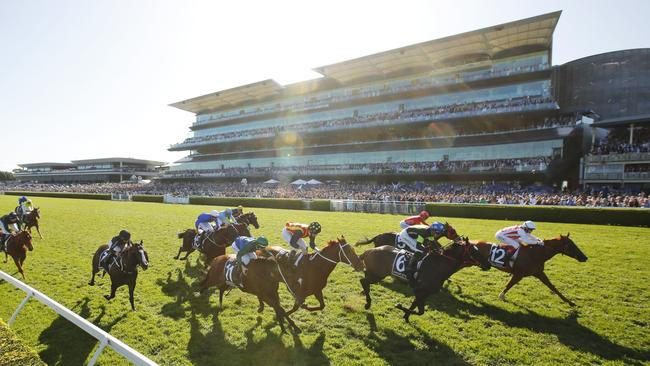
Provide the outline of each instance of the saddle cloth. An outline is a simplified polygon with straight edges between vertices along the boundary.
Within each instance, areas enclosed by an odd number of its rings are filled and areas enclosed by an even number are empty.
[[[229,258],[226,262],[224,266],[224,277],[226,284],[231,287],[238,287],[243,288],[243,279],[242,270],[241,266],[237,265],[237,262],[235,258]]]

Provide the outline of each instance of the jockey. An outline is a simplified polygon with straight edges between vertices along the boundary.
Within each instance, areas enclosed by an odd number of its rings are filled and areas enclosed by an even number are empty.
[[[405,271],[409,280],[411,286],[415,286],[415,279],[414,275],[417,270],[417,264],[421,258],[423,258],[425,250],[428,248],[438,251],[441,249],[438,239],[443,236],[447,235],[445,227],[442,223],[434,222],[430,226],[422,225],[414,225],[402,230],[399,234],[399,240],[407,245],[409,249],[414,253],[410,260]]]
[[[209,213],[201,213],[197,218],[195,222],[195,226],[197,233],[194,240],[197,245],[200,237],[203,232],[211,232],[215,229],[212,223],[216,222],[219,213],[217,210],[213,210]]]
[[[265,237],[261,236],[257,238],[251,237],[242,236],[238,236],[234,241],[231,246],[234,251],[236,255],[237,263],[242,266],[242,271],[245,272],[248,265],[251,260],[257,259],[255,251],[259,249],[265,249],[268,245],[268,241]]]
[[[233,210],[229,208],[228,208],[223,211],[219,212],[217,216],[217,227],[219,228],[224,225],[229,224],[236,224],[237,222],[233,215]]]
[[[234,217],[238,217],[242,215],[243,215],[243,207],[244,206],[240,205],[239,206],[235,208],[231,208],[232,214]]]
[[[15,212],[11,212],[4,216],[0,217],[0,251],[5,251],[5,244],[8,239],[11,235],[11,233],[16,233],[20,231],[18,225],[18,217]]]
[[[419,215],[409,217],[403,220],[399,223],[401,229],[405,229],[410,226],[417,225],[428,225],[430,224],[426,223],[426,219],[430,217],[428,211],[424,210],[419,213]]]
[[[523,224],[504,228],[496,232],[495,236],[498,241],[512,248],[508,253],[505,263],[508,263],[510,259],[519,248],[520,244],[537,245],[543,245],[543,241],[530,233],[537,228],[536,227],[535,223],[529,220],[522,223]]]
[[[108,243],[108,255],[106,255],[100,263],[100,266],[106,269],[111,260],[115,257],[118,257],[123,250],[128,246],[132,244],[130,240],[131,236],[129,232],[125,230],[121,230],[118,235],[112,238]]]
[[[309,237],[310,242],[309,245],[312,249],[316,250],[315,239],[316,235],[321,232],[321,225],[317,222],[313,222],[308,225],[299,223],[287,222],[281,233],[282,237],[291,247],[301,250],[303,254],[308,254],[307,245],[303,239]]]

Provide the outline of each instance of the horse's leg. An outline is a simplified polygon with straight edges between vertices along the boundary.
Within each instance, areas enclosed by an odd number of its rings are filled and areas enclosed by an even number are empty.
[[[366,300],[365,309],[368,310],[371,306],[371,302],[372,302],[370,294],[370,285],[378,282],[380,280],[377,280],[375,276],[369,275],[367,271],[365,273],[364,271],[365,277],[361,279],[360,280],[360,284],[361,283]]]
[[[5,259],[4,263],[7,263],[8,259],[7,249],[5,247]]]
[[[135,311],[134,300],[134,291],[136,284],[135,280],[133,279],[131,280],[130,280],[128,285],[129,289],[129,300],[133,311]]]
[[[37,223],[35,226],[38,234],[39,234],[40,239],[43,239],[43,237],[40,231],[39,225]]]
[[[227,290],[228,286],[224,284],[223,285],[219,287],[219,302],[218,309],[220,310],[223,308],[222,303],[224,292]]]
[[[22,267],[21,262],[18,258],[14,257],[12,257],[18,270],[24,280],[25,278],[24,272]]]
[[[180,259],[182,260],[186,260],[190,254],[195,250],[193,249],[189,249],[191,250],[187,250],[186,255],[182,258]],[[179,256],[180,254],[180,249],[179,251]]]
[[[296,295],[295,298],[294,306],[286,313],[287,315],[288,316],[295,312],[296,311],[300,308],[302,304],[304,304],[305,299]]]
[[[542,272],[534,276],[537,278],[543,283],[553,292],[559,296],[562,300],[568,304],[573,307],[577,305],[576,304],[568,299],[559,292],[551,282],[544,272]]]
[[[505,296],[507,292],[523,278],[523,276],[519,274],[515,273],[514,272],[511,278],[504,289],[499,295],[499,299],[503,300],[501,301],[506,301],[506,300]]]
[[[91,279],[88,284],[91,286],[94,286],[95,282],[95,276],[98,271],[97,272],[94,268],[90,271],[92,272],[91,277]]]
[[[258,313],[264,312],[263,311],[265,306],[263,301],[261,297],[259,295],[258,297],[259,304],[258,309],[258,311],[257,309]]]
[[[112,279],[111,280],[111,291],[110,295],[105,295],[103,296],[107,299],[105,300],[110,300],[114,298],[116,290],[118,287]]]
[[[314,295],[319,302],[319,306],[315,307],[311,307],[303,305],[302,307],[310,312],[317,311],[324,309],[325,305],[324,298],[323,299],[322,289],[315,292]]]

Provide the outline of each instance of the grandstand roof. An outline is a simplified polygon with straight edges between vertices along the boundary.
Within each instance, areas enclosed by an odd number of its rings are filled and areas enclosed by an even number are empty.
[[[373,77],[383,77],[404,70],[435,69],[455,60],[462,60],[463,56],[491,58],[506,51],[511,50],[530,48],[550,48],[552,41],[552,36],[562,11],[555,12],[464,33],[383,52],[339,63],[317,68],[315,70],[342,83]]]
[[[592,123],[592,127],[601,127],[605,128],[612,127],[627,126],[631,124],[646,124],[650,123],[650,114],[641,114],[639,115],[627,116],[608,119]]]
[[[170,104],[171,106],[194,113],[201,113],[207,111],[215,110],[229,106],[235,106],[243,103],[243,102],[260,100],[281,93],[283,87],[272,79],[262,81],[237,87],[209,94]]]
[[[66,163],[46,162],[42,162],[38,163],[31,163],[19,164],[17,165],[23,168],[48,168],[46,167],[53,168],[70,168],[75,166],[74,164],[70,163]]]
[[[108,158],[89,159],[79,160],[74,160],[71,162],[75,165],[89,164],[110,163],[116,163],[123,162],[121,163],[142,164],[160,166],[165,164],[165,162],[148,160],[140,159],[129,158],[115,157],[110,157]]]
[[[508,51],[549,49],[552,43],[552,36],[562,11],[550,13],[421,43],[316,68],[314,70],[326,77],[315,83],[331,82],[345,84],[360,80],[385,77],[407,71],[420,72],[424,70],[433,70],[453,64],[461,63],[465,60],[490,59],[508,55]],[[289,90],[271,79],[266,80],[213,93],[170,104],[170,106],[198,114],[230,107],[235,107],[246,102],[255,102],[269,99],[280,95]],[[300,83],[314,84],[313,80],[291,84],[291,91],[298,95],[310,91],[313,87],[301,88]]]

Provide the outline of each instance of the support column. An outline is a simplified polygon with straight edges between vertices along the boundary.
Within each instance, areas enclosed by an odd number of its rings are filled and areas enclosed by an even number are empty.
[[[633,122],[630,126],[629,143],[631,145],[633,144],[634,126],[635,126]]]

